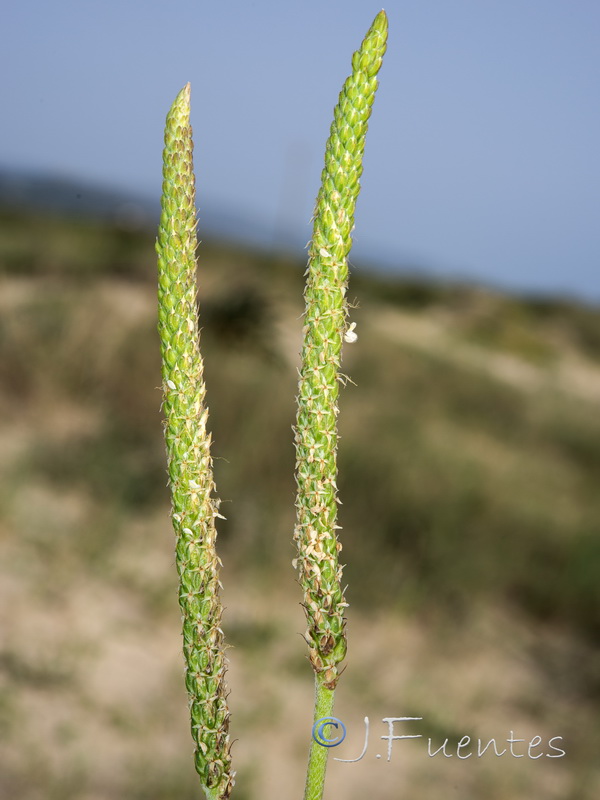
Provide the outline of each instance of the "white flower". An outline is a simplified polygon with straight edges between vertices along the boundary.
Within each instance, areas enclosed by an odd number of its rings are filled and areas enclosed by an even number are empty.
[[[358,337],[355,331],[356,323],[352,322],[349,326],[344,335],[344,339],[347,343],[351,343],[356,342]]]

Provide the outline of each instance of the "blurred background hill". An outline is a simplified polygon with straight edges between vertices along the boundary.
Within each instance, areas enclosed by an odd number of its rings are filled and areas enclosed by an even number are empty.
[[[586,800],[598,797],[600,730],[600,309],[556,296],[515,296],[468,284],[434,282],[415,274],[379,274],[366,264],[352,264],[350,292],[359,341],[345,347],[343,369],[351,379],[341,393],[340,510],[348,609],[349,653],[336,708],[350,731],[338,757],[353,758],[362,750],[364,716],[371,720],[371,747],[360,763],[331,762],[326,797],[393,799],[410,796],[497,800],[535,797]],[[0,798],[126,800],[199,798],[188,734],[160,402],[160,372],[155,303],[154,210],[133,198],[69,186],[63,195],[24,176],[4,174],[0,180],[0,609],[3,640],[0,656]],[[231,704],[238,800],[300,796],[311,715],[312,676],[301,637],[304,621],[291,561],[294,493],[292,443],[305,262],[286,252],[268,252],[228,241],[218,219],[211,235],[201,222],[199,297],[216,481],[225,519],[219,526],[225,605],[224,629],[230,645]],[[395,733],[422,733],[437,749],[447,738],[455,757],[429,757],[423,740],[398,744],[391,762],[374,758],[389,716],[422,716],[421,727]],[[505,743],[511,733],[527,742],[539,735],[541,759],[488,756],[461,761],[455,747],[463,735]],[[550,738],[561,737],[565,758],[548,758]]]

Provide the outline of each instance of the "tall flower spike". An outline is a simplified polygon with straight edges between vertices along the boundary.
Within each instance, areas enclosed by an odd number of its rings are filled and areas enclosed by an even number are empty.
[[[345,602],[341,582],[342,569],[337,558],[341,547],[337,539],[337,423],[341,352],[347,313],[346,293],[348,274],[347,256],[350,250],[356,200],[358,195],[367,125],[377,86],[377,76],[386,48],[388,21],[382,10],[376,17],[360,48],[352,57],[352,73],[346,81],[340,94],[326,147],[325,162],[315,208],[313,237],[310,245],[305,294],[304,334],[298,396],[298,411],[295,431],[297,494],[297,523],[294,536],[298,550],[296,563],[303,592],[308,627],[305,635],[316,680],[315,721],[330,715],[333,708],[333,692],[339,677],[338,666],[346,655]],[[305,798],[320,798],[323,790],[327,749],[312,741]]]
[[[195,765],[208,800],[222,800],[230,796],[233,780],[230,755],[229,716],[226,700],[224,643],[221,628],[222,607],[219,596],[219,561],[215,548],[216,537],[215,518],[218,514],[218,501],[213,497],[214,487],[210,448],[211,438],[206,429],[207,415],[197,313],[195,184],[192,157],[193,146],[190,122],[190,87],[188,83],[174,101],[166,120],[161,215],[157,244],[158,262],[159,331],[162,359],[164,426],[172,501],[172,519],[176,537],[176,563],[180,581],[179,602],[183,617],[183,644],[193,737],[195,744]]]
[[[376,78],[386,48],[387,20],[383,10],[376,17],[360,48],[352,57],[353,70],[340,94],[327,144],[321,185],[315,208],[313,237],[310,245],[305,296],[306,307],[296,429],[297,521],[295,536],[298,547],[297,567],[305,596],[305,606],[309,627],[307,632],[312,666],[329,688],[334,688],[338,678],[337,665],[345,656],[344,612],[345,606],[340,580],[341,570],[338,561],[339,544],[336,537],[337,495],[337,405],[341,352],[347,312],[346,293],[348,274],[347,257],[350,249],[356,199],[358,194],[367,125],[377,86]]]

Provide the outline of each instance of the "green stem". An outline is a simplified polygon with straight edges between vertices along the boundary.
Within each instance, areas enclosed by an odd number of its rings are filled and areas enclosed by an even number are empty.
[[[323,794],[328,754],[328,748],[318,743],[313,736],[311,740],[305,790],[304,800],[321,800]],[[332,716],[334,704],[334,690],[327,688],[324,684],[323,679],[315,675],[315,704],[313,722],[313,727],[319,720]]]

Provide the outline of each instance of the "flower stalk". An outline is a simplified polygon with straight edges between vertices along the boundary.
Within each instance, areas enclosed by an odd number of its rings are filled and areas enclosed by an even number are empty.
[[[348,264],[356,201],[359,191],[366,132],[377,85],[377,76],[385,52],[387,39],[387,17],[382,10],[375,18],[360,48],[352,57],[352,71],[340,94],[326,147],[325,162],[315,208],[313,235],[310,245],[306,284],[302,355],[298,394],[298,408],[295,432],[297,492],[296,498],[297,520],[294,537],[299,552],[294,562],[304,595],[304,606],[308,625],[305,635],[316,680],[315,721],[331,714],[333,707],[333,695],[339,676],[339,665],[346,655],[345,602],[341,581],[342,568],[339,562],[340,543],[337,538],[337,423],[342,343],[345,333],[349,342],[355,340],[354,325],[346,329]],[[318,800],[322,797],[328,750],[313,740],[311,746],[304,800]]]
[[[172,502],[172,520],[176,538],[176,564],[179,577],[179,602],[183,617],[183,646],[186,672],[185,680],[189,698],[192,735],[195,745],[195,763],[207,800],[224,800],[230,796],[234,775],[231,769],[228,709],[226,699],[224,640],[221,625],[222,606],[219,595],[219,559],[215,550],[218,502],[214,495],[213,473],[203,375],[203,363],[199,347],[196,275],[196,230],[195,185],[192,157],[193,146],[190,122],[190,87],[188,83],[174,101],[166,120],[160,224],[157,242],[158,266],[159,330],[162,360],[164,427]]]

